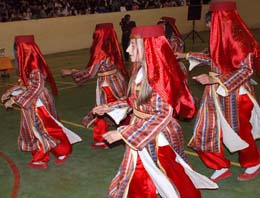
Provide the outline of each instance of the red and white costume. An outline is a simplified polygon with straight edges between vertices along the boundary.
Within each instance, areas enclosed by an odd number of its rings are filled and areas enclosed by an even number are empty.
[[[153,90],[149,99],[144,103],[138,105],[137,100],[142,89],[144,70],[142,66],[134,69],[133,74],[131,88],[128,100],[124,101],[117,101],[108,105],[112,109],[123,109],[128,108],[133,110],[133,115],[130,124],[122,126],[117,129],[122,138],[126,144],[126,150],[120,167],[116,175],[110,184],[108,197],[113,198],[121,198],[125,197],[132,198],[143,197],[156,198],[158,193],[163,197],[173,198],[178,197],[184,198],[189,197],[195,198],[201,196],[198,188],[217,188],[217,185],[205,177],[192,170],[189,165],[185,162],[187,160],[184,151],[184,145],[182,129],[173,115],[191,118],[195,114],[196,110],[191,96],[185,84],[185,76],[178,64],[167,40],[164,35],[163,26],[157,25],[155,26],[145,26],[137,27],[132,30],[132,37],[141,38],[144,40],[144,44],[147,67],[147,71],[148,81]]]
[[[95,32],[93,38],[93,42],[91,48],[91,57],[89,63],[84,71],[73,72],[72,76],[75,82],[80,85],[88,80],[97,76],[96,99],[96,104],[99,105],[106,104],[118,100],[125,99],[126,92],[127,88],[127,81],[128,75],[126,70],[123,64],[123,60],[118,41],[117,36],[112,23],[105,23],[103,24],[97,24]],[[106,120],[99,116],[100,117],[95,117],[94,126],[94,132],[93,136],[96,143],[102,143],[104,139],[103,139],[102,135],[107,131],[109,126]],[[88,123],[92,116],[91,113],[85,119]],[[84,125],[88,125],[83,122]]]
[[[161,17],[161,20],[157,23],[160,24],[164,24],[165,34],[166,37],[171,47],[174,52],[178,52],[183,53],[185,49],[185,45],[184,40],[183,40],[181,35],[175,23],[176,21],[176,19],[171,17]],[[184,64],[180,61],[179,62],[179,63],[184,72],[187,73],[187,70]]]
[[[260,164],[260,157],[255,140],[260,137],[260,108],[254,96],[254,90],[251,82],[251,78],[253,73],[253,67],[260,75],[260,63],[259,48],[257,42],[238,14],[236,8],[235,2],[217,2],[211,4],[210,9],[212,15],[210,37],[210,56],[199,53],[189,53],[188,56],[192,67],[202,62],[211,66],[211,76],[218,80],[219,84],[206,85],[195,124],[194,134],[189,144],[192,148],[196,150],[202,160],[208,167],[216,170],[230,167],[230,161],[224,157],[224,149],[222,143],[232,152],[239,151],[239,161],[242,167],[248,168]]]
[[[51,73],[38,47],[34,41],[34,37],[29,35],[30,36],[16,36],[15,39],[16,55],[19,73],[19,83],[7,91],[10,93],[10,97],[21,109],[21,117],[20,132],[18,140],[19,147],[23,151],[31,152],[33,157],[31,162],[48,162],[50,158],[49,153],[53,153],[57,157],[71,155],[72,149],[71,144],[77,142],[81,141],[80,137],[75,134],[60,123],[58,117],[55,107],[53,98],[46,87],[46,83],[50,83],[52,89],[54,94],[57,95],[57,89]]]
[[[184,52],[185,45],[184,40],[183,40],[181,35],[176,25],[176,19],[171,17],[162,17],[161,20],[169,24],[171,28],[173,33],[172,34],[170,37],[171,38],[167,38],[174,52]]]

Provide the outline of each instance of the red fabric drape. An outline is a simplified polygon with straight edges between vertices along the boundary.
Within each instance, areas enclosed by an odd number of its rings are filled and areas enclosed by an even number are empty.
[[[128,77],[128,74],[125,67],[124,68],[122,53],[120,49],[120,48],[117,36],[112,24],[110,23],[106,23],[104,24],[98,24],[95,31],[93,35],[93,40],[92,45],[90,50],[91,56],[87,66],[85,67],[87,68],[97,64],[98,63],[102,60],[105,60],[106,58],[110,58],[119,70],[124,76]]]
[[[181,69],[178,62],[175,57],[174,53],[171,48],[165,36],[160,36],[156,37],[152,37],[144,38],[144,43],[147,66],[148,78],[149,83],[156,92],[166,101],[173,107],[177,116],[184,118],[191,118],[196,114],[196,109],[194,101],[192,97],[186,84],[186,76]]]
[[[15,40],[16,54],[19,70],[19,77],[27,87],[28,85],[28,79],[31,72],[35,69],[39,69],[46,78],[46,83],[47,81],[50,85],[52,89],[53,94],[57,96],[58,92],[55,81],[49,68],[39,48],[35,42],[32,36],[16,36]]]
[[[249,53],[254,53],[254,61],[253,65],[259,76],[260,74],[260,49],[258,45],[257,41],[249,29],[240,17],[237,11],[235,2],[215,2],[210,4],[210,11],[212,11],[211,29],[210,36],[210,50],[212,59],[215,64],[220,68],[222,72],[227,73],[236,70],[238,65],[247,57]]]

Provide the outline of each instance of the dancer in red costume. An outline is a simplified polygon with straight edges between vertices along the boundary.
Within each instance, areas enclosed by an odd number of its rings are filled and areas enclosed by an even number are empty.
[[[210,56],[200,53],[191,53],[184,54],[176,53],[177,58],[187,57],[193,67],[202,62],[211,66],[211,70],[210,74],[203,74],[192,78],[205,86],[205,90],[201,102],[201,106],[195,123],[194,134],[189,144],[194,149],[198,152],[199,156],[206,166],[215,170],[211,177],[212,180],[217,181],[227,178],[231,175],[230,166],[230,161],[224,157],[224,148],[222,143],[232,152],[239,151],[239,162],[246,170],[236,178],[239,180],[244,181],[253,179],[260,171],[260,157],[255,140],[260,137],[260,108],[254,96],[253,80],[251,79],[254,68],[260,75],[260,51],[256,40],[237,12],[236,3],[231,1],[227,2],[213,2],[210,6],[210,12],[206,15],[207,23],[210,28]]]
[[[182,129],[173,115],[183,117],[192,118],[196,111],[193,100],[187,87],[185,81],[186,77],[181,69],[167,40],[164,35],[164,28],[160,25],[154,26],[142,26],[133,28],[131,36],[130,44],[127,50],[134,65],[132,76],[129,83],[128,92],[128,100],[124,101],[120,101],[97,107],[92,111],[98,114],[110,113],[118,109],[127,108],[132,109],[133,113],[130,124],[119,127],[116,131],[110,131],[103,136],[110,144],[122,139],[126,144],[126,149],[122,163],[116,175],[110,184],[108,197],[113,198],[120,198],[124,197],[133,198],[156,198],[158,193],[161,197],[184,198],[191,197],[193,198],[202,197],[198,188],[217,188],[217,185],[207,178],[192,170],[189,165],[185,162],[187,159],[184,152],[184,145]]]
[[[83,84],[90,79],[95,77],[97,74],[96,104],[99,105],[106,104],[118,100],[125,99],[126,92],[127,88],[127,81],[128,75],[126,70],[123,64],[123,60],[118,41],[117,36],[112,23],[105,23],[96,25],[96,29],[93,38],[93,42],[91,48],[91,56],[88,64],[85,70],[80,71],[72,70],[62,70],[62,76],[71,75],[74,81],[79,85]],[[83,124],[87,127],[94,122],[94,129],[93,138],[95,142],[91,147],[98,148],[108,148],[108,146],[106,145],[102,136],[107,131],[109,127],[108,120],[104,120],[105,116],[93,116],[91,111],[83,120]]]
[[[171,17],[162,17],[158,23],[156,24],[160,24],[164,25],[165,31],[165,35],[170,44],[170,45],[174,51],[175,52],[184,52],[185,45],[184,40],[183,40],[181,35],[175,23],[176,21],[176,19]]]
[[[175,23],[176,21],[176,19],[171,17],[161,17],[160,21],[156,24],[161,24],[164,26],[165,34],[166,37],[170,44],[174,52],[178,52],[183,53],[185,49],[185,43]],[[180,66],[185,73],[186,74],[187,74],[187,70],[184,64],[180,60],[179,62]]]
[[[27,36],[15,36],[15,49],[16,53],[15,55],[18,66],[19,77],[18,84],[14,86],[3,94],[1,100],[5,105],[6,108],[12,108],[14,104],[21,108],[21,115],[20,134],[18,140],[19,147],[23,151],[31,152],[33,157],[28,166],[32,168],[47,168],[50,157],[49,152],[53,153],[57,159],[54,164],[59,165],[65,162],[65,161],[72,152],[72,148],[71,144],[82,140],[75,134],[65,127],[59,122],[52,95],[49,92],[44,84],[49,83],[52,89],[53,94],[57,96],[57,90],[55,82],[49,68],[44,59],[39,49],[34,40],[33,36],[29,35]]]

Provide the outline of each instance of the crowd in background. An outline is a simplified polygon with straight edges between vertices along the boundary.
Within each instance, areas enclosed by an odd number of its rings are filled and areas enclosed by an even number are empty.
[[[0,0],[0,22],[5,22],[14,21],[35,19],[55,17],[71,16],[80,15],[99,13],[113,12],[144,9],[150,9],[167,7],[180,6],[184,5],[188,1],[184,0]]]

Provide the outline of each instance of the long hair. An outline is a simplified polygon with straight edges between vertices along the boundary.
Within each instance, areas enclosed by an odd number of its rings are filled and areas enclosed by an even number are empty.
[[[171,39],[172,35],[176,35],[176,34],[173,30],[170,24],[168,23],[170,22],[164,21],[160,20],[162,21],[160,21],[156,24],[160,24],[164,26],[165,30],[165,36],[169,41]]]
[[[140,68],[142,67],[143,69],[143,76],[142,83],[139,96],[138,95],[137,101],[137,105],[140,105],[145,103],[150,99],[152,92],[152,88],[149,84],[147,74],[147,68],[145,56],[144,46],[143,39],[139,38],[138,39],[134,39],[136,40],[137,54],[138,59],[136,63],[133,64],[135,64],[135,68],[129,81],[128,90],[128,95],[130,95],[132,84],[134,81]]]

